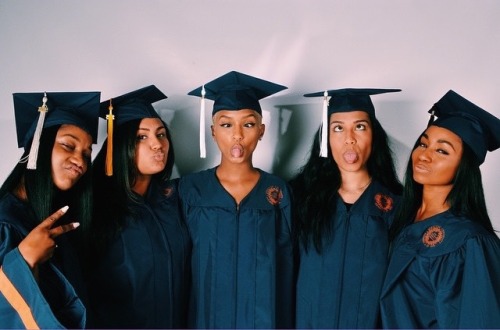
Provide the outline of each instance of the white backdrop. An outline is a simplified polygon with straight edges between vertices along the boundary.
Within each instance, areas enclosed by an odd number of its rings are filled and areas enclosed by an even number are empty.
[[[0,5],[0,131],[3,158],[0,164],[0,181],[4,181],[23,151],[17,148],[12,97],[13,92],[99,90],[105,100],[153,83],[170,98],[154,105],[171,127],[176,151],[176,176],[213,166],[218,162],[218,152],[207,131],[207,159],[198,158],[198,124],[199,98],[185,95],[191,90],[231,70],[239,71],[284,85],[290,88],[262,101],[267,132],[254,157],[256,166],[289,179],[306,158],[312,137],[320,122],[321,100],[301,97],[304,93],[346,87],[402,88],[402,93],[373,96],[378,118],[390,136],[397,156],[400,176],[408,158],[410,148],[428,121],[427,109],[451,88],[500,118],[500,2],[496,0],[310,0],[254,0],[248,1],[204,0],[1,0]],[[482,169],[487,203],[495,228],[500,230],[499,176],[500,151],[488,154]],[[105,135],[105,125],[101,121],[99,144],[93,147],[98,150]],[[207,125],[211,116],[207,113]]]

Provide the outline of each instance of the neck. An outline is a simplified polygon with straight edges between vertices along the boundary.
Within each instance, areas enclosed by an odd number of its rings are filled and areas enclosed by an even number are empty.
[[[342,173],[341,181],[341,185],[338,190],[338,192],[344,202],[352,204],[356,202],[369,185],[371,182],[371,178],[366,170],[361,172],[352,172]]]
[[[366,170],[361,172],[346,172],[341,174],[341,184],[339,190],[347,192],[356,192],[364,190],[371,182],[371,178]]]
[[[132,187],[132,191],[142,196],[145,194],[148,188],[151,181],[151,176],[143,176],[141,175],[136,178],[134,186]]]
[[[223,177],[230,180],[232,179],[239,180],[244,176],[256,173],[257,171],[253,166],[251,162],[239,163],[232,163],[223,161],[217,168],[216,172],[219,177]]]
[[[444,185],[434,186],[424,185],[423,188],[422,198],[422,202],[420,208],[418,209],[415,222],[422,221],[437,214],[441,213],[449,209],[450,206],[446,199],[452,189],[453,185]]]

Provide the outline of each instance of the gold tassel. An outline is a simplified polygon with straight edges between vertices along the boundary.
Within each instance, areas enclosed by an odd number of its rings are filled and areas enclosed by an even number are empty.
[[[110,103],[108,108],[109,112],[106,116],[107,124],[107,149],[105,169],[105,173],[108,177],[113,175],[113,122],[115,118],[112,111],[113,111],[112,100],[110,100]]]
[[[48,99],[45,92],[42,100],[43,104],[38,108],[38,112],[40,113],[31,146],[29,155],[27,163],[27,169],[36,169],[40,140],[46,114],[48,111],[48,107],[46,103]]]

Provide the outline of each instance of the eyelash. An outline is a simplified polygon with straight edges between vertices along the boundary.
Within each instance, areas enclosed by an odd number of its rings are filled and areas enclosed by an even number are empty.
[[[147,139],[148,136],[144,134],[139,134],[141,135],[137,135],[136,140],[139,141]],[[155,136],[159,139],[163,139],[166,138],[167,135],[166,132],[161,132],[163,133],[159,133]]]
[[[436,153],[437,152],[444,155],[449,155],[449,154],[446,150],[442,149],[438,148],[440,149],[436,149]],[[419,142],[418,147],[421,148],[427,148],[427,145],[423,142]]]
[[[357,124],[355,128],[355,130],[362,131],[366,130],[366,125],[364,124]],[[343,131],[343,126],[339,125],[336,125],[332,127],[334,132],[339,132]]]
[[[256,123],[253,122],[249,122],[242,125],[246,128],[251,128],[256,126]],[[222,123],[221,122],[220,127],[227,128],[229,128],[233,126],[232,124],[228,123]]]

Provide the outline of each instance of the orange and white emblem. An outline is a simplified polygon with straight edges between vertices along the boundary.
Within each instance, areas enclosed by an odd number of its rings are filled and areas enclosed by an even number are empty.
[[[423,244],[428,247],[434,247],[439,244],[443,241],[445,237],[445,232],[444,230],[441,226],[435,225],[428,228],[423,235],[422,240]]]
[[[267,188],[266,193],[267,200],[268,200],[270,204],[275,206],[278,205],[283,197],[283,194],[280,188],[276,186],[271,186]]]

